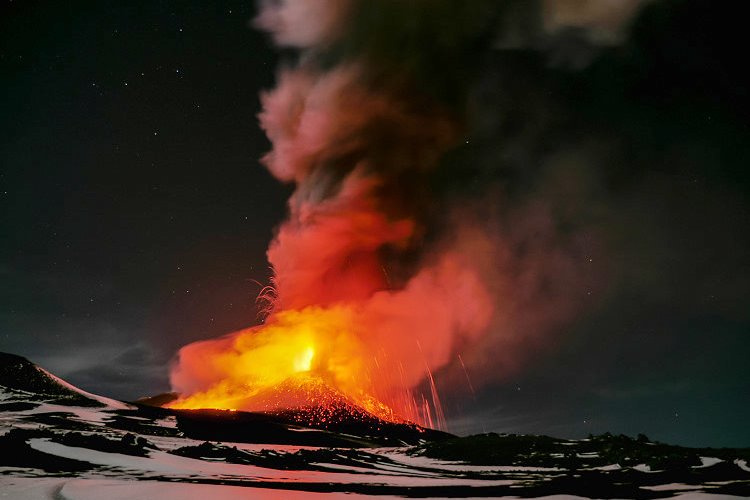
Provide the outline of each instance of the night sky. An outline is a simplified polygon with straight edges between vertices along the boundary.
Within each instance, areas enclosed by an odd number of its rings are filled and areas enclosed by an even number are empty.
[[[748,370],[750,355],[750,175],[750,83],[742,74],[743,23],[732,2],[662,0],[646,5],[620,41],[603,45],[588,41],[580,29],[565,30],[539,44],[498,48],[486,58],[476,86],[482,107],[468,128],[467,141],[448,158],[470,164],[457,179],[438,178],[435,190],[456,190],[470,196],[487,184],[502,185],[510,204],[520,206],[533,195],[555,209],[560,234],[597,234],[591,296],[568,322],[540,340],[531,339],[518,368],[472,393],[445,395],[445,408],[454,432],[499,431],[574,437],[610,431],[688,445],[750,446],[750,380]],[[257,122],[260,90],[272,87],[280,55],[267,38],[248,25],[255,12],[252,2],[100,1],[92,2],[4,1],[0,16],[0,349],[27,357],[81,388],[104,395],[129,399],[168,391],[168,364],[179,347],[195,340],[215,337],[259,322],[255,297],[272,275],[264,252],[283,217],[291,188],[274,180],[258,161],[270,146]],[[487,167],[502,156],[502,168]],[[537,316],[540,304],[526,313]]]

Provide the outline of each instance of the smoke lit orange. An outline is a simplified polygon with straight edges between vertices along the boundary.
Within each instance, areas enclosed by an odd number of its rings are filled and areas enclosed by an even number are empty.
[[[222,339],[195,343],[185,347],[180,353],[179,370],[173,374],[173,383],[181,384],[181,371],[189,373],[189,379],[204,378],[209,387],[172,403],[171,407],[184,409],[207,408],[267,411],[344,402],[359,407],[380,418],[391,421],[400,420],[393,409],[378,400],[372,378],[379,366],[377,356],[370,352],[361,337],[356,320],[357,313],[354,307],[337,306],[327,308],[311,307],[301,310],[282,311],[274,315],[266,325],[237,332]],[[403,407],[398,409],[403,416],[419,421],[424,420],[413,413],[413,408]]]

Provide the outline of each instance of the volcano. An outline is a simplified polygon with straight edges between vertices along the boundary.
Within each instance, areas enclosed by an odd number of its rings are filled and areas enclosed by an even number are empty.
[[[750,496],[750,449],[693,449],[609,434],[576,441],[549,437],[488,434],[460,438],[405,422],[390,422],[375,417],[323,384],[300,379],[285,381],[270,394],[258,399],[272,406],[294,400],[299,406],[253,412],[222,410],[177,410],[153,405],[176,398],[174,394],[130,404],[85,392],[22,357],[0,353],[0,491],[11,499],[62,499],[75,500],[147,498],[154,499],[193,498],[305,498],[314,493],[410,497],[532,497],[556,495],[596,498],[737,498]],[[309,399],[298,399],[300,383],[304,386]]]
[[[178,426],[188,435],[195,438],[218,441],[232,441],[256,443],[277,443],[307,445],[366,446],[370,445],[395,446],[421,443],[453,437],[448,433],[424,427],[398,418],[391,414],[389,419],[383,419],[358,405],[343,394],[317,378],[306,375],[296,375],[275,386],[267,388],[253,396],[244,406],[251,405],[259,411],[245,411],[214,409],[173,409],[169,408],[178,395],[169,393],[139,400],[136,404],[165,408],[176,415]],[[303,432],[278,432],[282,429],[296,429]]]
[[[253,398],[253,404],[266,410],[254,412],[217,410],[176,410],[178,426],[191,437],[209,440],[253,442],[272,442],[292,444],[349,446],[359,447],[371,445],[388,446],[399,446],[449,438],[450,434],[405,421],[384,420],[352,402],[344,395],[317,379],[305,377],[295,377],[260,393]],[[279,429],[297,429],[305,432],[279,433]]]
[[[0,353],[0,385],[4,388],[5,398],[0,404],[0,410],[31,409],[41,406],[54,408],[63,407],[99,408],[106,413],[112,413],[112,423],[126,430],[136,430],[148,433],[157,431],[144,422],[171,417],[175,419],[177,431],[192,439],[263,444],[277,444],[311,446],[339,446],[356,447],[417,445],[432,440],[450,438],[450,434],[420,426],[406,421],[396,422],[381,419],[349,401],[346,397],[317,379],[301,376],[289,380],[258,395],[253,401],[264,410],[251,412],[211,409],[174,409],[167,407],[178,395],[167,394],[141,399],[131,403],[118,401],[88,393],[68,383],[24,358],[13,354]],[[52,412],[46,420],[65,420],[60,417],[61,412]],[[65,426],[71,422],[59,422]]]

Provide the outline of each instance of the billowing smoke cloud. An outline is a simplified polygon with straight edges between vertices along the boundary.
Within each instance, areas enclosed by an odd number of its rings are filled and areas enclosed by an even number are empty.
[[[498,40],[508,40],[508,24],[520,16],[551,31],[562,25],[591,26],[616,32],[638,3],[627,2],[613,20],[584,2],[548,2],[521,7],[519,2],[428,0],[354,0],[268,1],[263,2],[255,24],[270,33],[277,44],[298,50],[295,60],[280,69],[277,88],[263,94],[260,122],[274,146],[262,161],[276,178],[295,185],[288,213],[267,253],[275,274],[269,328],[289,320],[289,311],[336,309],[343,304],[354,312],[338,325],[355,330],[358,344],[346,352],[368,358],[375,395],[390,403],[404,390],[415,390],[441,368],[449,380],[460,367],[464,376],[477,376],[471,387],[498,380],[520,368],[528,354],[553,341],[551,336],[592,303],[588,298],[601,287],[600,241],[588,220],[576,226],[581,210],[573,199],[596,200],[596,188],[587,174],[575,177],[578,154],[562,151],[535,164],[525,157],[527,148],[538,152],[545,123],[513,122],[513,112],[544,120],[550,115],[496,101],[504,93],[514,66],[498,60]],[[245,334],[183,347],[171,380],[176,390],[188,393],[205,391],[228,376],[224,363],[203,363],[203,356],[235,350]],[[472,148],[483,141],[493,141],[486,150]],[[541,32],[527,37],[532,47]],[[491,108],[481,101],[488,92]]]
[[[267,254],[275,272],[276,310],[299,309],[309,306],[330,306],[339,302],[358,303],[366,344],[387,354],[379,361],[383,372],[400,373],[399,383],[413,388],[425,375],[425,365],[435,370],[450,361],[457,338],[478,336],[486,327],[493,307],[484,286],[465,256],[444,248],[435,256],[424,250],[429,228],[422,205],[430,201],[428,182],[443,153],[457,144],[463,123],[454,103],[441,99],[461,65],[440,68],[428,58],[444,55],[428,48],[434,44],[450,57],[476,41],[479,34],[471,24],[479,25],[482,3],[434,2],[363,2],[322,1],[265,4],[256,23],[271,32],[277,43],[303,49],[298,64],[281,71],[277,88],[263,96],[262,124],[274,146],[264,160],[270,171],[282,181],[294,181],[297,188],[290,202],[290,218],[280,229]]]

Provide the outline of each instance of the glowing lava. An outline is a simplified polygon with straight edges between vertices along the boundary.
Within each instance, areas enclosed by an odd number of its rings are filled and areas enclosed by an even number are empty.
[[[393,410],[376,398],[372,380],[373,369],[377,367],[377,359],[368,353],[357,330],[355,308],[339,306],[327,308],[311,307],[298,311],[292,310],[276,313],[266,325],[237,332],[221,339],[195,343],[185,347],[180,353],[179,370],[172,376],[179,382],[183,370],[191,380],[203,379],[209,388],[194,393],[171,404],[172,408],[188,409],[207,408],[265,411],[313,406],[326,406],[346,404],[357,406],[378,417],[391,421],[398,420]]]

